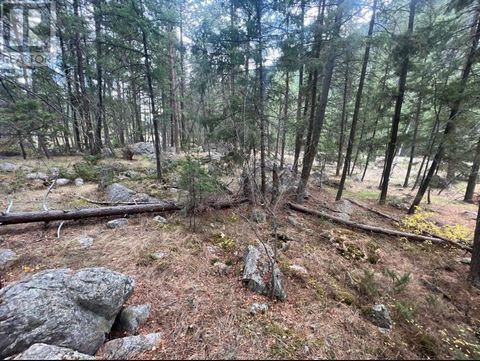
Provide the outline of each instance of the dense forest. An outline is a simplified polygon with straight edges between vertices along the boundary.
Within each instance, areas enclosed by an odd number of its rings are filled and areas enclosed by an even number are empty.
[[[131,144],[152,144],[150,183],[182,188],[188,195],[187,213],[194,228],[211,195],[220,192],[237,193],[224,178],[230,174],[240,179],[239,191],[255,209],[263,209],[272,222],[267,231],[277,236],[280,209],[284,206],[311,215],[319,215],[316,182],[332,187],[331,201],[337,204],[356,195],[375,191],[374,199],[359,213],[374,209],[383,221],[390,216],[384,214],[401,192],[410,196],[398,216],[419,220],[426,208],[444,195],[460,207],[477,207],[480,197],[475,191],[480,164],[480,0],[57,0],[31,6],[26,25],[18,20],[27,15],[12,2],[2,4],[3,38],[0,71],[0,155],[26,161],[37,159],[54,162],[56,157],[83,157],[85,167],[113,156],[130,162],[136,153]],[[457,233],[439,234],[430,228],[414,233],[473,253],[463,279],[480,288],[480,214],[468,242],[461,242]],[[347,222],[348,227],[392,235],[382,222],[375,222],[379,229],[370,230],[363,220],[336,219],[332,222]],[[39,50],[24,45],[36,35],[48,46],[40,64],[34,59]],[[211,167],[217,153],[231,166],[224,174]],[[412,357],[447,356],[419,352]],[[100,169],[95,181],[104,182],[104,171]],[[293,352],[279,357],[310,357]],[[179,159],[180,173],[174,173],[174,159]],[[283,299],[272,285],[271,295]],[[347,354],[327,355],[323,357],[351,357]],[[259,239],[258,229],[245,217]],[[276,264],[278,247],[275,242],[274,257]],[[288,173],[289,185],[282,189]],[[205,168],[204,154],[210,162]],[[214,355],[195,353],[197,357]]]

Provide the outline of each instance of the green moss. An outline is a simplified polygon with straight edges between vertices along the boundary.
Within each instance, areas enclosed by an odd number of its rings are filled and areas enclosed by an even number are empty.
[[[356,245],[350,242],[343,242],[343,247],[339,249],[340,254],[345,258],[347,259],[360,260],[365,258],[365,253]]]
[[[336,300],[343,303],[350,305],[354,304],[356,301],[356,296],[348,291],[340,290],[341,291],[336,291],[334,295],[335,300]]]

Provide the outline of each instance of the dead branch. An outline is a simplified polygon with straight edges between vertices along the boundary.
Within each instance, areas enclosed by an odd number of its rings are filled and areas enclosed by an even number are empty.
[[[150,204],[157,204],[162,201],[156,202],[118,202],[98,201],[94,200],[81,196],[79,196],[79,198],[88,202],[89,203],[99,205],[113,206],[120,205],[131,205]]]
[[[375,209],[362,204],[350,198],[347,199],[347,200],[356,205],[362,208],[378,215],[382,217],[393,221],[397,222],[401,221],[399,219],[393,216],[386,214]]]
[[[389,235],[392,236],[403,237],[417,241],[430,241],[434,243],[441,244],[447,243],[457,248],[471,252],[472,252],[471,247],[462,245],[454,241],[436,237],[425,236],[389,229],[348,221],[342,219],[322,212],[310,209],[294,203],[288,203],[287,205],[292,209],[301,213],[313,215],[333,221],[340,224],[355,228],[361,229],[366,231]]]
[[[62,220],[76,220],[86,218],[114,216],[156,212],[167,212],[180,210],[184,208],[184,204],[176,204],[172,202],[163,202],[152,204],[143,204],[93,208],[43,211],[35,212],[19,212],[0,215],[0,225],[53,221]],[[212,202],[207,204],[210,208],[221,209],[232,207],[247,201],[245,198],[238,200],[232,200],[220,202]]]
[[[47,190],[47,191],[43,199],[43,209],[44,211],[48,211],[47,198],[50,192],[53,188],[55,186],[57,179],[55,178],[52,183]]]
[[[57,239],[60,239],[60,233],[61,229],[65,222],[66,221],[62,221],[59,226],[57,230]]]

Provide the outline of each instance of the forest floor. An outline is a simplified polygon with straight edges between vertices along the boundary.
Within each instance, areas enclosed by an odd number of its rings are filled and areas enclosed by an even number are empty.
[[[137,284],[128,304],[152,303],[152,313],[139,333],[162,332],[162,343],[157,349],[142,356],[160,359],[266,359],[304,358],[353,359],[381,358],[398,359],[435,358],[480,358],[480,291],[470,286],[466,280],[469,266],[459,261],[470,255],[458,249],[359,231],[280,207],[278,211],[279,232],[291,239],[288,249],[279,255],[279,265],[284,275],[284,284],[288,297],[283,303],[256,294],[242,286],[243,252],[246,246],[258,242],[254,230],[244,217],[249,217],[251,209],[248,204],[235,208],[207,211],[198,216],[196,231],[189,228],[189,219],[179,213],[166,214],[168,223],[162,226],[149,214],[131,216],[125,228],[107,230],[105,218],[66,222],[57,238],[58,223],[0,226],[0,247],[13,249],[19,256],[2,277],[8,283],[40,270],[59,267],[80,268],[94,266],[103,266],[132,276]],[[403,163],[399,163],[390,187],[390,203],[384,206],[377,205],[379,168],[369,169],[365,182],[359,182],[355,175],[348,180],[345,196],[401,219],[407,213],[391,204],[400,204],[415,193],[400,186],[404,174]],[[473,234],[477,206],[460,202],[465,184],[459,183],[438,195],[432,192],[432,204],[424,207],[432,212],[428,219],[441,225],[460,225]],[[0,173],[1,206],[6,209],[10,200],[14,201],[12,211],[40,210],[47,187],[42,182],[26,180],[19,172]],[[87,182],[80,188],[73,184],[53,189],[47,200],[51,209],[93,207],[79,196],[98,200],[104,198],[94,182]],[[141,175],[154,165],[145,159],[127,161],[115,159],[125,170],[138,172],[134,178],[120,177],[119,183],[160,198],[176,199],[180,194],[159,188],[151,177]],[[394,324],[391,332],[383,333],[366,318],[365,313],[374,303],[384,303],[389,310]],[[69,168],[82,157],[56,157],[50,160],[26,160],[9,158],[4,160],[45,172],[52,166]],[[325,210],[322,206],[333,207],[336,189],[330,186],[318,187],[311,185],[309,198],[304,205],[313,209]],[[393,222],[354,205],[352,220],[388,228],[400,228]],[[266,303],[270,307],[265,314],[250,315],[249,309],[253,302]],[[260,237],[269,239],[272,226],[267,222],[254,225]],[[77,240],[82,234],[94,237],[91,248],[81,248]],[[220,275],[214,265],[217,260],[233,267],[227,275]],[[291,264],[306,267],[307,274],[292,271]],[[162,251],[164,257],[156,261],[149,255]],[[412,279],[402,282],[397,280],[410,273]],[[325,169],[332,179],[333,166]],[[293,196],[286,194],[285,201],[293,201]],[[295,225],[286,220],[295,217]]]

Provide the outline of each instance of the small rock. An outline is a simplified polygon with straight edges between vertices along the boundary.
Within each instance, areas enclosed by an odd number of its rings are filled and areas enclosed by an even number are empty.
[[[3,267],[5,267],[12,262],[17,258],[17,254],[13,251],[10,249],[0,249],[0,268]]]
[[[165,258],[169,255],[167,253],[161,252],[154,252],[149,254],[149,258],[153,260],[160,260]]]
[[[128,219],[124,218],[118,218],[120,219],[115,219],[110,221],[106,223],[107,228],[114,229],[122,228],[123,227],[128,225]]]
[[[149,351],[155,348],[161,337],[161,333],[152,333],[145,335],[133,336],[115,339],[104,344],[99,353],[101,357],[110,360],[126,360],[136,356],[137,355],[144,352]]]
[[[216,262],[214,265],[216,273],[222,276],[228,275],[231,269],[231,266],[229,266],[224,263],[220,262]]]
[[[40,343],[36,343],[31,346],[26,350],[14,357],[13,360],[95,360],[95,356],[93,356],[78,352],[69,348],[62,347]]]
[[[41,180],[47,180],[48,178],[47,174],[42,172],[34,172],[26,175],[26,178],[30,180],[40,179]]]
[[[92,246],[94,241],[94,240],[92,237],[84,235],[81,235],[78,239],[78,241],[82,248],[88,248]]]
[[[157,222],[162,225],[167,224],[168,222],[165,218],[159,215],[158,215],[153,218],[156,222]]]
[[[50,174],[52,178],[55,178],[59,176],[60,172],[60,168],[56,167],[54,167],[50,169]]]
[[[84,185],[84,180],[81,178],[77,178],[74,180],[75,186],[79,187]]]
[[[261,303],[253,303],[250,308],[248,312],[252,315],[256,315],[258,313],[264,314],[267,312],[269,308],[267,304]]]
[[[460,259],[460,262],[463,264],[469,265],[471,263],[471,259],[470,257],[467,257]]]
[[[273,292],[274,296],[281,300],[285,300],[287,296],[283,286],[283,275],[277,265],[274,266],[272,271],[271,260],[273,257],[273,251],[269,245],[262,245],[257,248],[256,246],[249,245],[245,253],[244,260],[245,264],[242,279],[245,286],[255,292],[266,295],[271,294],[272,282],[272,276],[273,278]]]
[[[472,220],[476,220],[477,218],[477,213],[472,211],[464,211],[463,214],[467,219]]]
[[[130,333],[137,334],[140,325],[145,322],[149,315],[151,310],[151,304],[142,304],[144,305],[129,306],[124,308],[117,317],[117,321],[114,327],[119,330],[128,332]]]
[[[306,268],[302,266],[293,264],[295,265],[289,265],[290,270],[294,271],[296,273],[305,275],[309,273],[308,272]]]
[[[60,178],[56,180],[56,185],[60,186],[64,186],[70,183],[70,180],[66,178]]]
[[[383,329],[391,330],[392,328],[392,321],[389,314],[388,310],[385,305],[381,304],[377,304],[373,306],[372,307],[369,314],[371,320],[373,324]]]
[[[258,209],[253,209],[251,214],[251,218],[254,222],[259,223],[264,223],[266,220],[266,214],[262,211]]]
[[[178,189],[173,187],[172,187],[168,190],[172,193],[177,193],[178,191]]]
[[[298,226],[299,224],[296,217],[290,216],[287,218],[287,222],[293,226]]]
[[[6,162],[4,163],[0,163],[0,172],[14,172],[17,168],[17,166],[15,164]]]

